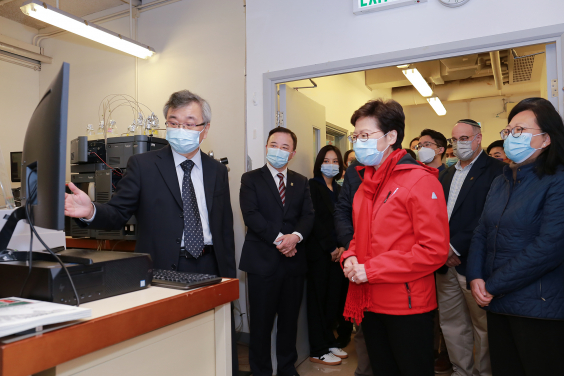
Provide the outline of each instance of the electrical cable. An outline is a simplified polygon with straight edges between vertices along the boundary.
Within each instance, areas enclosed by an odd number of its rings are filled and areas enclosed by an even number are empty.
[[[245,279],[244,283],[245,287],[245,299],[246,303],[247,319],[247,326],[250,330],[250,304],[249,300],[248,283],[248,275],[245,271]]]
[[[103,160],[97,153],[93,152],[90,152],[95,155],[108,167],[113,171],[121,176],[123,176],[123,174],[117,171],[117,169],[112,167]]]
[[[28,255],[28,273],[21,288],[19,296],[23,299],[23,293],[32,271],[32,261],[33,255],[32,251],[33,241],[33,234],[30,230],[30,243]],[[27,206],[27,201],[26,204]]]
[[[122,242],[126,240],[127,239],[123,239],[121,240],[120,240],[114,244],[110,251],[114,251],[117,245]]]
[[[237,333],[241,332],[242,329],[244,324],[243,321],[243,317],[241,317],[245,314],[241,311],[240,304],[238,300],[235,300],[233,306],[234,316],[238,316],[239,318],[239,322],[236,326],[235,328],[235,332]]]
[[[46,250],[52,255],[65,271],[70,283],[74,293],[77,302],[76,305],[78,308],[80,304],[80,299],[70,274],[67,268],[61,260],[42,239],[37,232],[31,219],[30,211],[31,203],[35,197],[37,190],[37,186],[35,186],[33,191],[30,193],[30,197],[26,199],[26,203],[25,207],[26,217],[31,230],[36,237]],[[26,181],[26,188],[29,189],[29,178],[32,174],[28,174]]]

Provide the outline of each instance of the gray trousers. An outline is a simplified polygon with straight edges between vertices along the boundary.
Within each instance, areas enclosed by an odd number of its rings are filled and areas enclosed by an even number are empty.
[[[454,372],[451,376],[492,376],[488,340],[486,311],[480,308],[472,297],[471,291],[466,288],[466,277],[458,273],[453,266],[446,274],[436,274],[437,292],[437,297],[439,308],[440,323]]]

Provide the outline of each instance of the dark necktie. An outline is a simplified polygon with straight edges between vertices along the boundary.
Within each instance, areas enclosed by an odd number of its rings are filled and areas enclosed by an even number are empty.
[[[284,182],[284,176],[282,173],[278,173],[277,175],[280,180],[279,186],[278,188],[281,200],[283,205],[285,205],[285,190],[286,190]]]
[[[184,172],[182,187],[182,194],[184,217],[184,247],[194,258],[198,258],[202,254],[204,247],[204,241],[202,225],[196,197],[194,188],[191,177],[191,172],[195,164],[190,160],[186,160],[180,165]]]

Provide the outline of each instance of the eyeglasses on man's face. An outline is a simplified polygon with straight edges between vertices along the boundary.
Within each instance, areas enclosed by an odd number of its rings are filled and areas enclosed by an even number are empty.
[[[356,143],[358,139],[359,140],[362,142],[366,142],[370,137],[369,136],[371,135],[382,131],[379,130],[377,131],[366,133],[361,133],[357,135],[353,134],[353,135],[348,136],[348,140],[352,143]]]
[[[474,140],[478,134],[473,134],[474,137],[470,138],[472,136],[462,136],[459,138],[458,139],[453,137],[454,138],[451,138],[447,139],[447,143],[452,145],[457,143],[460,142],[470,142],[474,141]]]
[[[511,129],[503,129],[500,133],[501,139],[504,140],[511,134],[514,138],[518,138],[523,132],[523,131],[527,129],[536,130],[542,130],[538,128],[530,128],[518,126],[517,126]]]
[[[180,128],[187,130],[194,130],[194,129],[199,127],[204,126],[208,123],[204,122],[200,124],[180,123],[179,123],[172,121],[168,121],[164,123],[167,127],[175,129]]]
[[[424,147],[427,148],[431,148],[431,145],[439,146],[437,144],[429,141],[424,142],[420,143],[415,146],[415,150],[419,150]]]

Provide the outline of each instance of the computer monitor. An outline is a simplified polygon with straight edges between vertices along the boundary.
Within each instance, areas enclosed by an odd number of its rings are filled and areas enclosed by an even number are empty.
[[[59,72],[46,91],[31,117],[25,136],[22,158],[21,194],[23,207],[29,202],[31,219],[34,225],[47,229],[64,230],[64,207],[65,191],[67,130],[70,65],[64,62]]]
[[[14,182],[21,182],[21,168],[22,156],[22,152],[10,152],[10,157],[11,177],[11,181]]]

